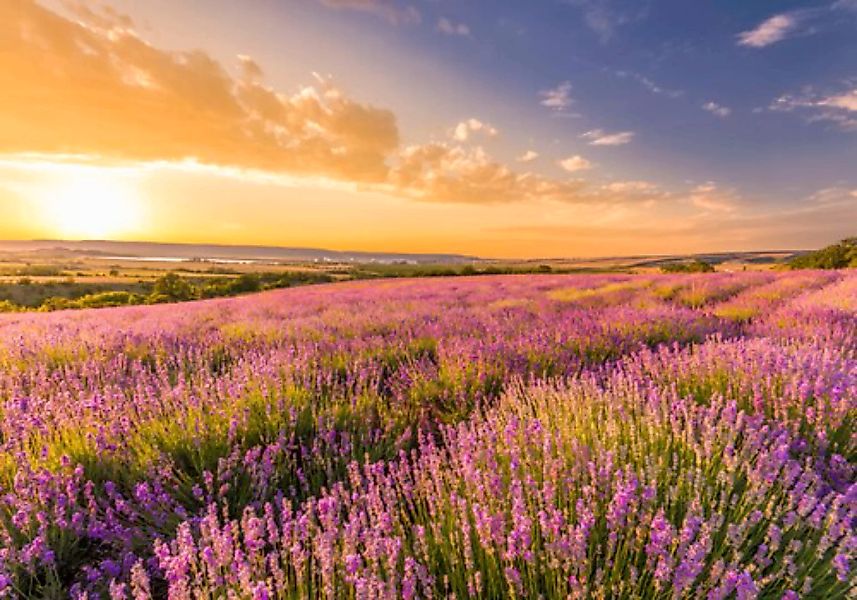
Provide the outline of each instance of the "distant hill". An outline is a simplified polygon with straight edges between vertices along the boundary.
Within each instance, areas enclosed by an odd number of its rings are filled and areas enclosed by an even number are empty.
[[[189,260],[243,260],[301,262],[316,262],[393,263],[400,262],[420,264],[439,264],[473,262],[476,257],[454,254],[381,253],[353,251],[340,251],[312,248],[238,245],[190,244],[93,240],[84,241],[34,240],[30,241],[0,241],[0,252],[26,253],[54,257],[74,255],[111,257],[162,258]]]

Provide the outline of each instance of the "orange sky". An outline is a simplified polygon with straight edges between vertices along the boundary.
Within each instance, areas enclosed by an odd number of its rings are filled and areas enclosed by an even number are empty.
[[[395,110],[358,99],[339,86],[336,77],[307,73],[304,82],[276,87],[266,75],[268,68],[245,54],[224,60],[207,51],[159,48],[152,24],[140,28],[130,16],[83,1],[44,5],[28,0],[4,0],[0,10],[0,238],[102,238],[286,245],[381,251],[465,252],[489,256],[569,256],[802,247],[836,235],[853,215],[857,192],[832,186],[805,203],[783,209],[763,200],[752,202],[733,188],[706,181],[654,181],[619,177],[618,168],[605,169],[579,152],[564,153],[537,170],[531,163],[537,153],[527,137],[506,135],[503,127],[476,116],[436,124],[421,140],[403,128]],[[288,56],[281,60],[309,62],[306,57]],[[420,110],[431,113],[431,97]]]

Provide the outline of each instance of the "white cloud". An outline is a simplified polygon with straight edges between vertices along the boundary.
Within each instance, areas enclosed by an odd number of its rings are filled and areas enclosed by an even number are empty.
[[[539,153],[532,150],[528,150],[516,159],[520,162],[531,162],[539,157]]]
[[[499,133],[496,128],[475,118],[471,118],[457,124],[452,133],[452,138],[459,142],[467,141],[473,133],[480,133],[490,137],[494,137]]]
[[[592,169],[593,166],[591,162],[579,155],[574,155],[559,161],[559,165],[565,170],[569,172],[575,172]]]
[[[629,181],[620,181],[612,182],[603,186],[604,189],[611,192],[622,193],[653,193],[658,191],[658,186],[655,184],[650,182],[639,180],[631,180]]]
[[[809,199],[813,203],[826,205],[841,204],[857,207],[854,199],[857,198],[857,189],[851,189],[838,185],[820,189],[810,196]]]
[[[814,122],[825,121],[834,123],[841,129],[845,131],[857,131],[857,102],[857,85],[851,89],[834,93],[822,94],[816,93],[810,88],[806,88],[799,94],[785,94],[774,100],[768,107],[771,111],[788,112],[802,110],[808,113],[808,122]]]
[[[618,70],[613,73],[618,77],[625,79],[630,78],[636,81],[653,94],[664,95],[670,98],[679,98],[685,93],[681,90],[673,89],[668,89],[663,87],[647,77],[639,73],[623,70]]]
[[[559,84],[554,88],[540,92],[541,99],[541,105],[556,111],[562,111],[570,107],[574,103],[570,95],[572,87],[571,82],[565,81]]]
[[[798,23],[798,19],[795,15],[785,13],[776,15],[764,21],[755,28],[738,34],[738,44],[744,46],[758,48],[767,46],[783,40],[795,29]]]
[[[442,33],[449,35],[467,36],[470,35],[470,29],[465,23],[456,23],[445,17],[441,17],[437,23],[437,30]]]
[[[702,105],[702,109],[707,111],[719,117],[723,118],[727,117],[731,114],[732,110],[730,108],[720,105],[712,101],[710,101]]]
[[[734,212],[737,208],[737,198],[733,191],[726,190],[722,190],[713,182],[708,182],[697,186],[691,190],[689,198],[693,205],[707,212],[722,213],[729,213]]]
[[[635,133],[630,131],[619,132],[610,134],[599,129],[595,129],[582,134],[580,138],[589,140],[589,145],[600,146],[615,146],[627,144],[633,139]]]

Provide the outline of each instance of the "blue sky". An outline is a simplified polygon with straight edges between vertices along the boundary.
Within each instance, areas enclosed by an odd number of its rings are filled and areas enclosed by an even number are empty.
[[[589,151],[600,161],[639,178],[660,170],[669,179],[718,180],[753,192],[798,195],[835,181],[852,186],[857,184],[857,134],[831,121],[807,122],[820,116],[815,110],[774,111],[769,108],[776,99],[811,87],[822,98],[857,88],[857,3],[834,8],[833,3],[724,1],[574,2],[508,0],[487,2],[429,2],[421,4],[423,24],[393,28],[396,41],[411,46],[415,54],[426,54],[464,74],[467,79],[496,96],[505,109],[489,108],[515,128],[514,117],[538,136],[559,138],[559,148],[579,149],[577,136],[589,130],[632,131],[635,137],[625,148],[605,147]],[[781,40],[759,48],[738,44],[739,33],[753,30],[775,15],[793,15],[797,23]],[[537,93],[566,81],[571,84],[569,113],[544,114]],[[454,40],[439,39],[435,27],[440,17],[468,27],[470,34]],[[357,26],[379,30],[387,25],[366,14]],[[712,102],[730,111],[725,117],[702,108]],[[356,16],[341,11],[337,18],[352,21]]]

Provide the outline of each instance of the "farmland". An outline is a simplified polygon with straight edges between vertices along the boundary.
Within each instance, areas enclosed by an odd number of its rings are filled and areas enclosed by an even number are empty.
[[[353,281],[185,303],[0,316],[0,590],[8,597],[145,599],[248,598],[847,598],[854,588],[857,509],[857,273],[845,271],[750,271],[706,274],[557,274]]]

